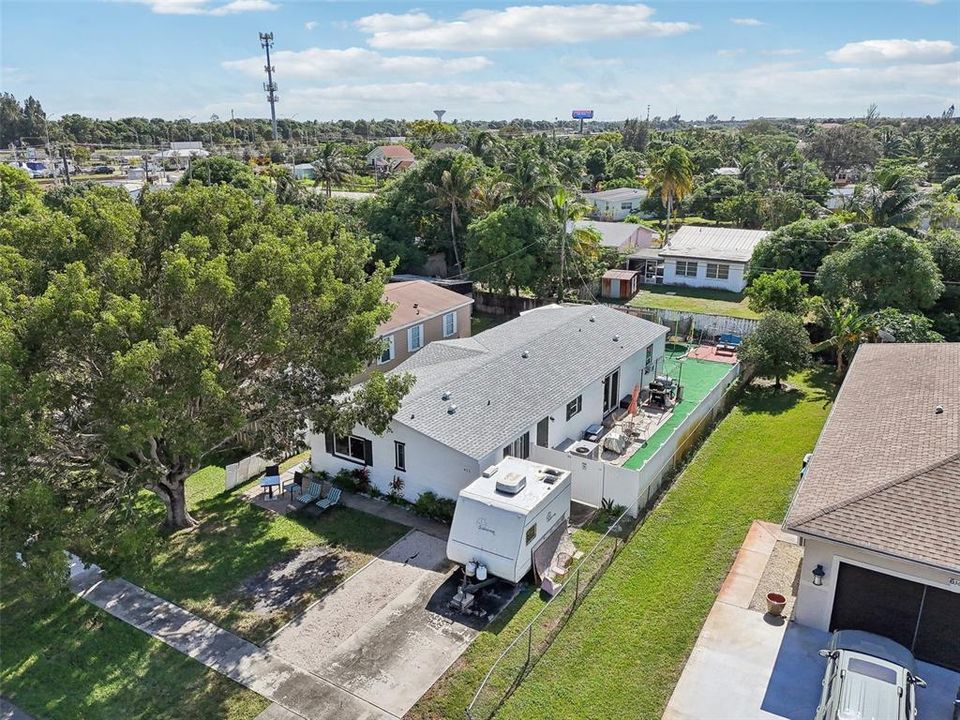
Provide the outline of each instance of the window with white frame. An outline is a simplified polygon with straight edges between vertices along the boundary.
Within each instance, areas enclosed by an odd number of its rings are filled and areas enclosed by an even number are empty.
[[[456,311],[443,314],[443,337],[449,337],[454,335],[457,331],[457,315]]]
[[[629,210],[633,208],[632,202],[628,201],[624,201],[626,202],[621,202],[621,209],[625,210]]]
[[[582,394],[568,403],[566,409],[566,419],[569,420],[582,411]]]
[[[676,275],[680,277],[696,277],[697,275],[698,263],[689,261],[676,261]]]
[[[649,373],[653,371],[653,345],[646,346],[645,355],[645,372]]]
[[[708,263],[706,269],[706,278],[727,280],[729,277],[730,266],[727,264],[722,264]]]
[[[383,350],[379,359],[379,364],[384,364],[392,361],[395,357],[395,340],[394,335],[391,334],[383,338],[384,346]]]
[[[372,465],[372,443],[364,438],[350,435],[348,436],[335,436],[333,439],[333,454],[342,458],[367,465]]]
[[[423,325],[419,324],[408,329],[407,334],[407,344],[409,352],[413,352],[423,347]]]

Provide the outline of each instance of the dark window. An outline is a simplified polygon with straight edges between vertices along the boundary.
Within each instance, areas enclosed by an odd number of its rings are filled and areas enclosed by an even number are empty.
[[[537,533],[537,526],[535,522],[534,524],[527,528],[526,532],[525,541],[528,546],[535,538]]]
[[[579,396],[568,403],[566,410],[566,419],[569,420],[582,411],[582,396]]]
[[[619,368],[607,376],[604,380],[603,385],[603,412],[605,415],[616,408],[619,403]]]
[[[395,469],[403,471],[406,471],[405,462],[405,444],[395,440]]]
[[[503,453],[504,457],[511,456],[516,457],[521,459],[525,459],[529,457],[530,438],[529,431],[504,448]]]
[[[333,454],[339,457],[355,462],[367,465],[372,465],[372,442],[361,437],[352,436],[338,436],[334,438]]]

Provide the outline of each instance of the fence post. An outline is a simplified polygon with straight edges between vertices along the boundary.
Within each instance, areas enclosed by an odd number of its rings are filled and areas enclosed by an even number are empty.
[[[528,650],[527,657],[526,666],[529,666],[531,660],[532,642],[532,634],[533,624],[531,623],[528,630]]]

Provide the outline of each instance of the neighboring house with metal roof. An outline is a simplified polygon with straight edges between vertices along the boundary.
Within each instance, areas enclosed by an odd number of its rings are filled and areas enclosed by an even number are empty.
[[[659,253],[663,261],[663,284],[718,289],[740,293],[746,287],[746,274],[753,251],[759,241],[768,235],[770,231],[686,225],[674,232]]]
[[[473,337],[433,342],[391,372],[414,374],[416,381],[383,437],[357,425],[351,436],[311,435],[312,467],[334,473],[344,468],[369,467],[371,481],[385,493],[396,476],[404,479],[404,495],[413,501],[425,490],[453,499],[487,467],[509,456],[528,458],[532,444],[553,448],[569,439],[580,439],[584,430],[612,413],[637,383],[644,387],[654,378],[655,368],[662,362],[667,328],[605,306],[549,306],[537,309]]]
[[[794,615],[798,622],[825,630],[856,629],[882,634],[911,649],[918,659],[960,670],[960,343],[898,344],[867,344],[860,346],[802,477],[783,527],[801,537],[804,551]]]
[[[598,219],[608,221],[617,221],[622,220],[629,215],[639,212],[643,201],[647,196],[648,192],[645,188],[616,188],[583,195],[584,199],[593,206],[593,213]]]
[[[649,248],[657,235],[656,231],[635,223],[615,222],[592,220],[579,220],[574,223],[575,228],[583,228],[595,230],[599,234],[602,247],[616,250],[623,254],[629,254],[641,248]]]
[[[389,283],[384,288],[384,301],[393,306],[393,313],[390,319],[378,326],[377,336],[384,340],[384,350],[377,364],[371,368],[385,372],[397,366],[429,343],[438,340],[470,337],[473,299],[462,294],[423,280],[409,280]]]

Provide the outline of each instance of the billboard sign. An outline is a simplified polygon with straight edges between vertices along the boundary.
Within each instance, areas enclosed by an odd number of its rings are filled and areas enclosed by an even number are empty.
[[[594,116],[594,110],[572,110],[572,119],[592,119]]]

